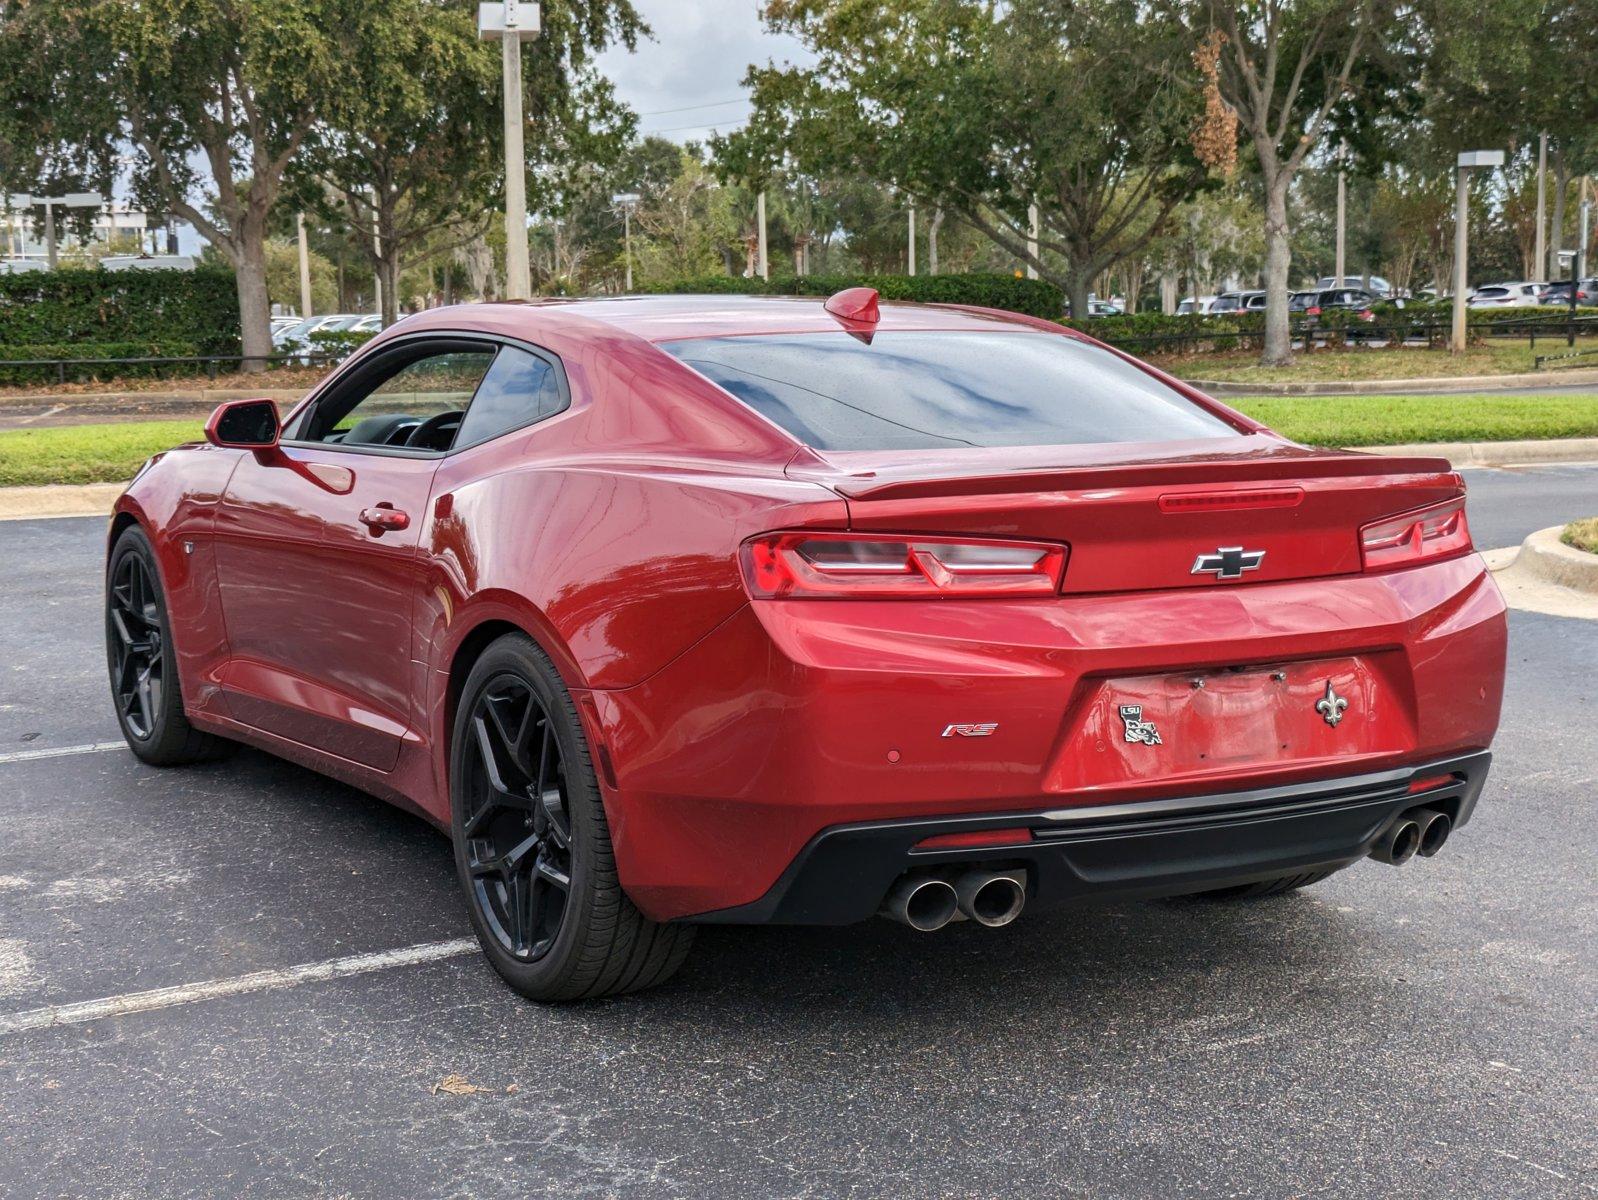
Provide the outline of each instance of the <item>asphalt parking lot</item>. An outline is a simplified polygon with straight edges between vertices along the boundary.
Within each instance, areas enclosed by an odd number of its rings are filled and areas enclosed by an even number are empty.
[[[414,817],[254,751],[221,765],[159,772],[120,750],[79,750],[115,740],[98,629],[103,523],[99,520],[0,522],[0,1197],[36,1197],[961,1196],[1536,1197],[1598,1194],[1598,812],[1598,623],[1514,612],[1506,709],[1492,780],[1475,819],[1438,858],[1395,869],[1367,861],[1302,894],[1236,906],[1177,901],[1028,916],[1003,932],[960,926],[926,937],[883,921],[837,930],[707,928],[682,974],[658,992],[555,1010],[525,1004],[455,941],[468,933],[445,839]],[[1508,545],[1561,518],[1598,511],[1598,466],[1471,472],[1473,529],[1482,548]],[[180,1004],[38,1028],[21,1019],[40,1009],[256,974],[276,972],[237,994],[179,993]],[[436,957],[321,979],[288,968],[420,946]]]

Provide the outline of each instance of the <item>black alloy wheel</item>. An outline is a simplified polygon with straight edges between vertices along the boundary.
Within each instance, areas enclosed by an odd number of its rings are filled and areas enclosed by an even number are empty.
[[[519,993],[539,1001],[570,1001],[639,990],[663,982],[680,967],[693,941],[693,926],[654,922],[639,912],[622,887],[588,738],[571,695],[547,654],[526,634],[508,632],[486,647],[466,675],[455,711],[449,766],[451,820],[457,872],[467,897],[471,922],[490,965]]]
[[[546,955],[559,933],[571,888],[571,825],[567,808],[564,764],[550,717],[528,684],[513,672],[496,676],[479,694],[471,712],[467,747],[466,810],[463,817],[466,863],[479,909],[502,948],[518,961],[530,962]]]
[[[220,759],[238,748],[234,741],[196,729],[185,716],[170,621],[154,553],[146,533],[135,524],[124,529],[113,546],[108,565],[105,612],[107,655],[111,689],[118,722],[131,751],[141,759],[154,765],[176,765]]]
[[[110,585],[108,613],[113,690],[123,724],[136,739],[149,740],[159,727],[163,694],[164,653],[159,605],[144,558],[137,553],[122,556]]]

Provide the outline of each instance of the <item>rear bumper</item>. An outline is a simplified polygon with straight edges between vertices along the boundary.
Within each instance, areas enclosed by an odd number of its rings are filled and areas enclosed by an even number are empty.
[[[652,678],[631,688],[588,692],[617,867],[630,898],[653,920],[671,920],[758,904],[824,830],[981,817],[1030,824],[1041,812],[1324,785],[1327,781],[1404,770],[1490,747],[1498,722],[1507,638],[1503,601],[1477,555],[1401,571],[1204,589],[1072,596],[1046,601],[766,601],[750,603]],[[1238,669],[1283,676],[1289,709],[1253,708],[1225,682]],[[1128,743],[1116,708],[1129,697],[1162,732],[1159,747]],[[1336,728],[1321,721],[1313,704],[1329,678],[1351,704]],[[990,736],[944,736],[960,722],[997,726]],[[1209,677],[1202,692],[1189,686],[1192,675]]]
[[[754,902],[689,918],[700,923],[847,924],[874,916],[891,884],[906,870],[982,863],[1026,869],[1030,907],[1177,895],[1242,884],[1300,871],[1347,865],[1369,854],[1381,834],[1405,811],[1422,806],[1444,809],[1458,826],[1468,822],[1487,776],[1491,755],[1485,751],[1420,766],[1315,783],[1205,796],[1054,811],[873,822],[833,827],[815,836],[766,895]],[[913,847],[933,835],[1029,827],[1035,840],[1021,845],[922,852]],[[1411,793],[1412,782],[1452,774],[1451,783]]]

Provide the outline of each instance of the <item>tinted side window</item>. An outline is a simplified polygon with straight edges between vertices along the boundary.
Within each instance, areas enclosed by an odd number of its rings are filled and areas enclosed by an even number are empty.
[[[479,385],[462,422],[455,444],[456,449],[489,440],[511,430],[543,419],[561,410],[565,403],[554,366],[542,358],[513,347],[503,347]]]
[[[480,349],[453,349],[429,354],[424,350],[412,357],[400,356],[375,380],[319,403],[305,430],[299,436],[304,440],[347,445],[441,449],[449,443],[418,446],[410,439],[426,424],[439,425],[449,414],[459,414],[467,405],[494,357],[494,350],[486,346]]]
[[[663,347],[808,445],[824,450],[1043,445],[1176,440],[1234,436],[1239,431],[1136,367],[1103,349],[1043,332],[987,333],[892,332],[877,334],[868,345],[841,331],[835,333],[717,338],[667,343]]]

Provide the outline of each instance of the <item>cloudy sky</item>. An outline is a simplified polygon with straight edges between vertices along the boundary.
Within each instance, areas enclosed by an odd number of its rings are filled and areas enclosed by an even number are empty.
[[[767,33],[760,19],[758,0],[635,0],[637,7],[654,32],[654,40],[641,43],[636,54],[614,49],[599,58],[598,67],[614,81],[619,97],[640,114],[640,129],[643,134],[657,133],[677,141],[705,138],[714,129],[724,132],[742,123],[749,109],[740,83],[749,63],[805,61],[806,55],[795,41]]]

